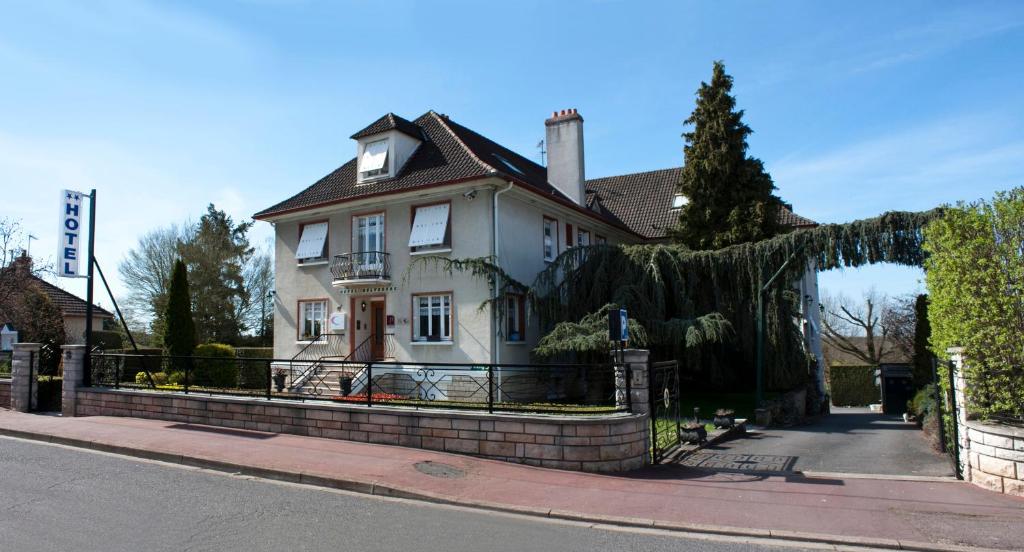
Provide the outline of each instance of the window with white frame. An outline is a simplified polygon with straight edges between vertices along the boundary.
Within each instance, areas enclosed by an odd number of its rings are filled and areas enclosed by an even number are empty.
[[[361,179],[369,179],[388,175],[389,171],[389,144],[387,139],[367,143],[363,148],[363,152],[359,160],[359,171]]]
[[[325,299],[318,299],[314,300],[302,300],[298,302],[298,318],[299,322],[298,333],[298,337],[299,341],[311,341],[317,338],[323,334],[326,328],[328,301]]]
[[[296,250],[296,258],[299,264],[323,261],[327,259],[327,248],[328,222],[323,221],[319,222],[301,224],[299,228],[300,237],[298,246]]]
[[[352,262],[359,271],[375,271],[383,269],[385,240],[385,213],[377,213],[353,217],[352,237]]]
[[[582,229],[578,229],[577,240],[577,246],[590,246],[590,232]]]
[[[414,252],[451,249],[451,202],[437,204],[413,207],[412,225],[409,242],[410,249]]]
[[[672,205],[672,209],[679,209],[688,203],[688,198],[682,194],[678,193],[674,195]]]
[[[414,295],[413,300],[414,319],[413,328],[413,340],[419,342],[452,342],[453,319],[452,306],[452,296],[449,292],[444,294]]]
[[[543,220],[543,259],[546,261],[552,261],[557,257],[558,249],[558,223],[555,219],[544,217]]]
[[[523,297],[518,294],[510,293],[506,295],[505,312],[505,330],[504,334],[506,342],[521,342],[525,340],[525,311]]]

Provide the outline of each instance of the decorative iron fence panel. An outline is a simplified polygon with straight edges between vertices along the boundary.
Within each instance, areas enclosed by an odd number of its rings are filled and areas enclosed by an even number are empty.
[[[680,400],[680,382],[678,361],[652,362],[649,367],[650,380],[651,436],[652,463],[658,463],[680,446],[680,427],[681,423]]]
[[[616,406],[615,365],[404,363],[397,362],[318,360],[315,374],[306,376],[304,381],[292,387],[287,380],[296,372],[274,366],[288,366],[289,360],[242,358],[182,357],[96,353],[92,360],[92,384],[97,386],[198,394],[261,397],[268,399],[325,400],[339,403],[470,410],[567,414],[598,414],[628,410],[627,406]],[[146,367],[136,375],[125,366],[129,364]]]

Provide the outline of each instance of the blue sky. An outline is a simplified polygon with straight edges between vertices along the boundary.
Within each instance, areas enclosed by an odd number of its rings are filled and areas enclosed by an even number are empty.
[[[0,28],[0,216],[15,217],[40,240],[32,244],[37,256],[55,258],[58,189],[99,189],[98,257],[115,281],[117,264],[141,232],[200,215],[210,201],[241,219],[304,188],[355,154],[349,135],[389,110],[411,119],[432,108],[532,158],[551,110],[576,107],[586,119],[587,176],[596,177],[681,165],[683,122],[693,107],[695,89],[710,75],[712,61],[721,58],[736,81],[734,91],[752,129],[749,153],[765,161],[783,197],[802,214],[822,222],[842,222],[894,209],[926,209],[941,203],[992,196],[993,191],[1024,185],[1024,4],[1017,2],[636,2],[630,1],[530,2],[317,2],[257,0],[242,2],[6,2]],[[855,296],[871,285],[894,295],[919,289],[920,271],[882,266],[821,275],[822,287]],[[272,235],[268,224],[259,223],[252,238],[261,245]],[[62,281],[70,290],[82,292],[82,282]]]

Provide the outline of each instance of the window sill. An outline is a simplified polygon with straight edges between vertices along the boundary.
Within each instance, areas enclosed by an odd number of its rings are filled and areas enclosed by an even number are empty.
[[[321,266],[325,266],[329,264],[329,261],[326,259],[322,260],[305,262],[298,262],[296,266],[302,267]]]
[[[512,346],[524,346],[527,344],[526,341],[521,340],[519,341],[504,341],[505,345]]]
[[[447,247],[445,248],[434,249],[428,250],[414,251],[410,251],[410,256],[414,256],[436,254],[443,254],[452,252],[452,247]]]
[[[416,346],[451,346],[455,343],[452,341],[411,341],[409,345]]]
[[[328,344],[328,340],[309,341],[311,340],[304,341],[302,340],[298,340],[294,343],[297,345],[307,345],[324,346]]]

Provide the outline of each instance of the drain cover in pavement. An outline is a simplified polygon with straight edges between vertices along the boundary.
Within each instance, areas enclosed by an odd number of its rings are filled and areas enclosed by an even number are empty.
[[[447,464],[429,461],[424,461],[414,464],[415,469],[420,472],[430,476],[449,479],[454,478],[460,478],[466,476],[463,470]]]

